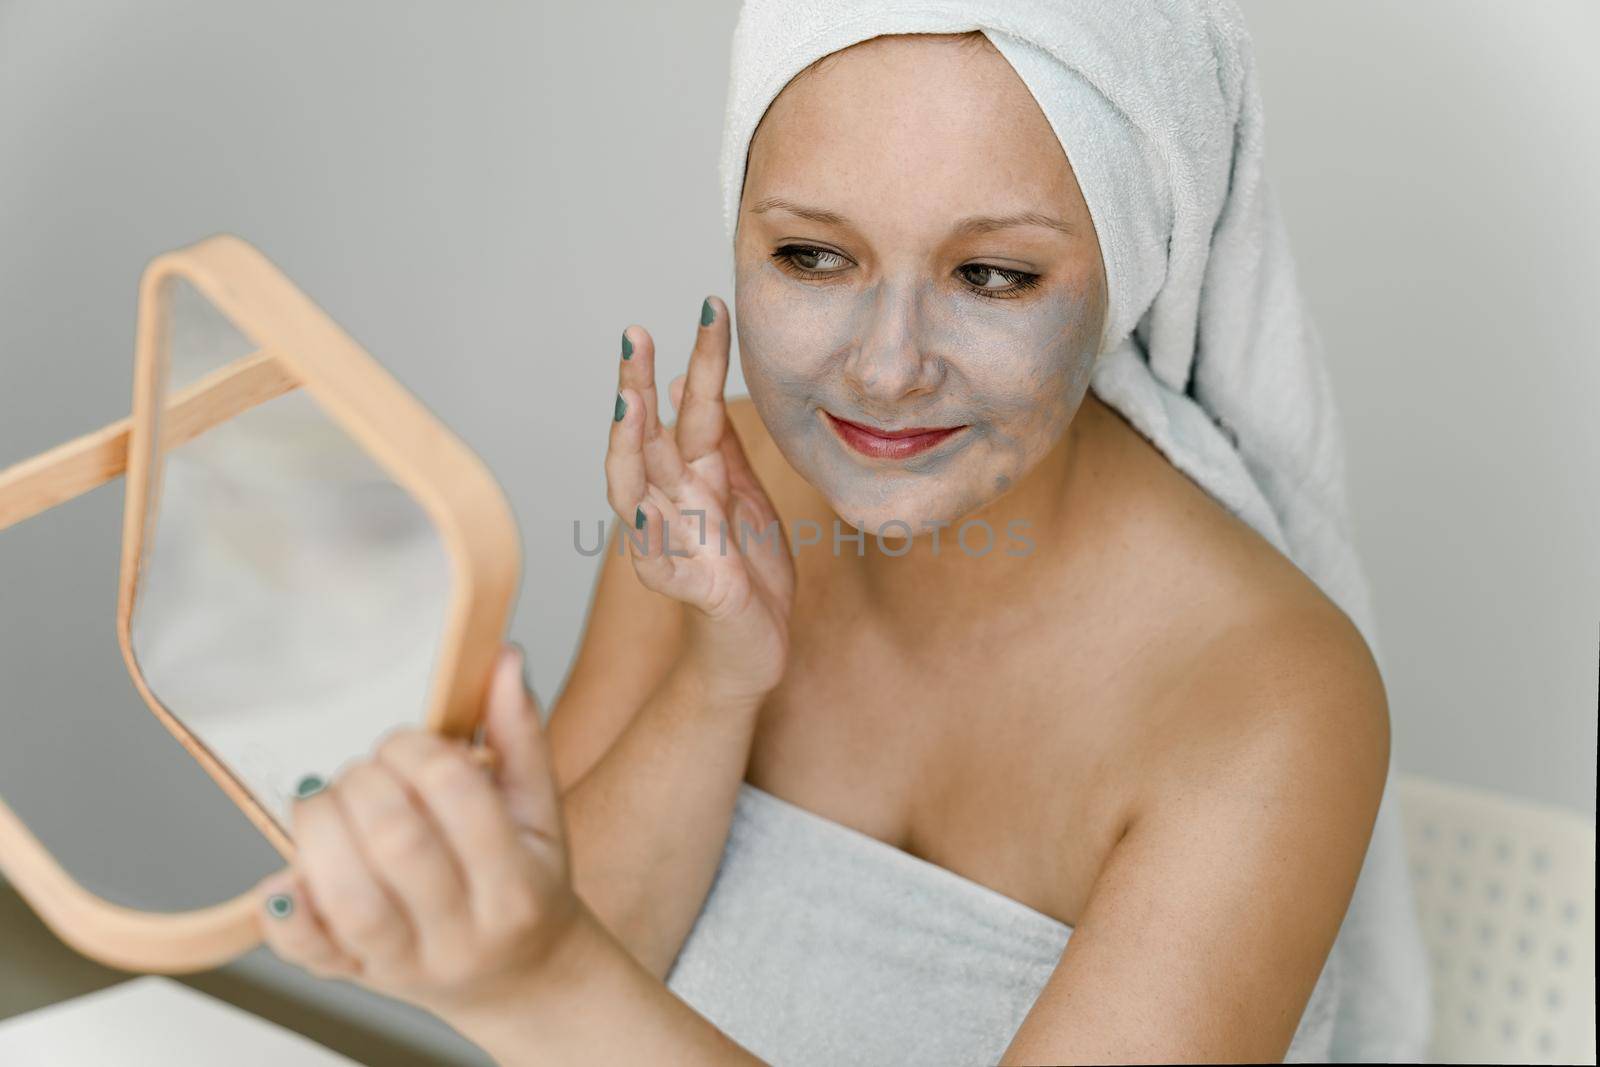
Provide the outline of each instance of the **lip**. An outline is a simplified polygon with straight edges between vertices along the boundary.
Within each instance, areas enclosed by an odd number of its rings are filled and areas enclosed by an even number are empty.
[[[936,447],[966,429],[966,425],[950,427],[914,427],[891,431],[843,420],[824,410],[823,412],[835,434],[854,451],[871,458],[899,460],[920,454]]]

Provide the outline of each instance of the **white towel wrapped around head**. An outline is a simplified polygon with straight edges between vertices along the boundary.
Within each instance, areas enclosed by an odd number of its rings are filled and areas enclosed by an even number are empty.
[[[727,234],[735,234],[750,140],[768,106],[794,75],[824,55],[881,34],[982,32],[1014,67],[1060,139],[1094,221],[1109,284],[1106,325],[1091,385],[1173,463],[1292,560],[1354,621],[1382,665],[1367,585],[1347,527],[1341,430],[1318,338],[1302,304],[1286,233],[1264,173],[1263,115],[1250,43],[1240,13],[1226,0],[746,0],[735,33],[720,167]],[[1331,1052],[1339,1061],[1421,1059],[1429,1030],[1429,981],[1401,839],[1395,791],[1390,787],[1380,807],[1366,861],[1334,951],[1344,978]]]

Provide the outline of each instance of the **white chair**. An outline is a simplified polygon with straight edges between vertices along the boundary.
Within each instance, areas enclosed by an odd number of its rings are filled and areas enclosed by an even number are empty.
[[[1424,939],[1430,952],[1434,994],[1434,1030],[1430,1059],[1435,1062],[1520,1063],[1596,1063],[1595,969],[1595,823],[1575,812],[1409,775],[1398,776],[1399,798]]]

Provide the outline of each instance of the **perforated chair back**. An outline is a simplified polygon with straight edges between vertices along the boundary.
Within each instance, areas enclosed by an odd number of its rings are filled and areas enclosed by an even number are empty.
[[[1595,823],[1575,812],[1409,775],[1398,776],[1403,822],[1424,937],[1430,952],[1434,994],[1433,1062],[1595,1063]]]

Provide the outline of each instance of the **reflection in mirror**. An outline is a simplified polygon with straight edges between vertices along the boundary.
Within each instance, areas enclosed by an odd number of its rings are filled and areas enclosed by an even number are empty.
[[[423,724],[451,589],[448,556],[430,517],[304,391],[296,390],[253,407],[164,452],[152,474],[145,530],[144,562],[131,617],[132,647],[140,672],[156,699],[208,750],[287,833],[289,802],[308,779],[330,780],[347,760],[366,755],[393,726]],[[185,338],[226,342],[213,321],[202,331],[181,326],[191,303],[172,303],[173,364],[208,373],[204,355],[180,350]]]
[[[124,485],[119,479],[0,531],[0,795],[71,876],[90,891],[122,906],[157,911],[181,911],[227,900],[282,865],[282,859],[150,711],[130,680],[117,640],[115,618]],[[0,973],[7,959],[6,935],[0,932]]]

